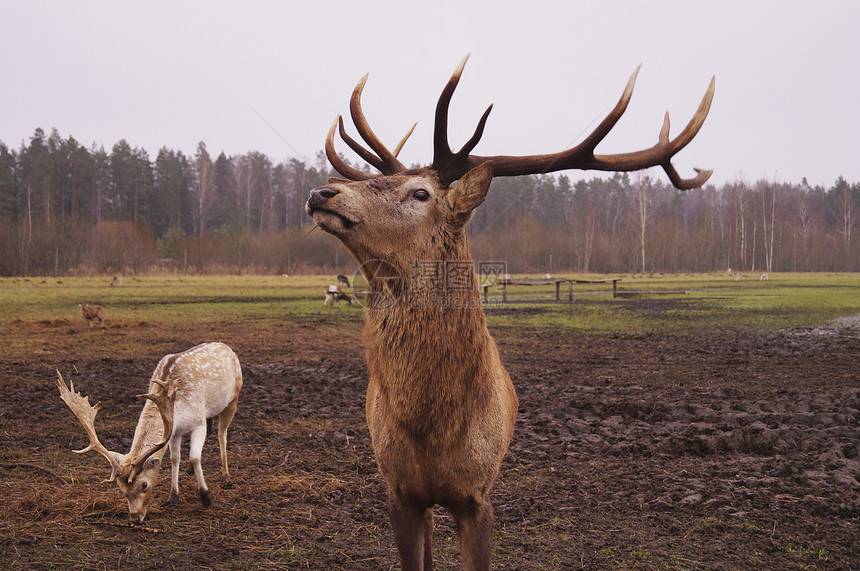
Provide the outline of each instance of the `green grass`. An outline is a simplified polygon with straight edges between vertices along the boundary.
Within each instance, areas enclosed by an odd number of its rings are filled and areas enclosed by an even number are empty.
[[[122,287],[110,287],[110,278],[0,278],[0,313],[3,321],[32,321],[80,318],[79,303],[98,303],[104,305],[111,320],[167,322],[190,319],[215,322],[241,315],[246,319],[270,319],[286,313],[293,315],[317,315],[322,305],[324,289],[333,282],[332,277],[320,276],[283,277],[279,276],[205,276],[168,278],[158,277],[126,278]]]
[[[620,293],[643,292],[633,297],[612,298],[611,286],[603,284],[574,285],[574,303],[554,303],[554,286],[510,287],[508,304],[491,303],[486,307],[490,326],[514,323],[542,328],[570,328],[606,334],[623,334],[656,331],[667,333],[716,328],[723,330],[750,328],[774,329],[826,325],[836,318],[860,314],[860,274],[773,274],[769,281],[746,279],[736,282],[724,274],[684,274],[676,275],[621,275]],[[110,278],[0,278],[0,322],[81,319],[77,304],[93,302],[104,304],[111,322],[219,322],[239,318],[265,326],[285,317],[316,317],[323,312],[335,319],[357,319],[361,308],[341,303],[337,308],[323,308],[323,290],[335,280],[330,276],[196,276],[126,278],[122,287],[109,287]],[[607,276],[569,276],[595,279]],[[497,291],[491,291],[491,301],[497,297]]]
[[[668,333],[696,329],[718,329],[760,328],[769,330],[790,327],[824,326],[836,318],[860,315],[860,274],[773,274],[767,282],[749,278],[737,282],[722,274],[690,274],[653,276],[621,275],[619,286],[620,297],[613,299],[611,285],[599,284],[574,285],[574,304],[565,303],[567,296],[566,286],[562,286],[562,303],[555,303],[555,286],[515,286],[508,289],[509,304],[491,304],[491,308],[540,308],[540,311],[488,311],[490,323],[504,324],[514,320],[539,327],[572,328],[609,334],[657,331]],[[572,278],[598,279],[610,276],[583,276],[567,275]],[[491,300],[499,292],[491,290]],[[622,295],[637,292],[632,298]]]

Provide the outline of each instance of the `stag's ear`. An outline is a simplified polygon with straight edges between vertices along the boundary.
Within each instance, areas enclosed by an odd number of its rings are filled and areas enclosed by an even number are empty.
[[[447,193],[447,199],[455,220],[460,225],[465,225],[470,218],[473,210],[483,202],[493,178],[494,168],[492,161],[487,161],[473,168],[464,174],[456,185]]]

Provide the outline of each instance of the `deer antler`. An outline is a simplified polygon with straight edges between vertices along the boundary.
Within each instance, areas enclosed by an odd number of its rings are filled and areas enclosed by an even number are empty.
[[[129,483],[133,482],[136,475],[141,472],[145,462],[154,454],[163,448],[169,441],[172,435],[174,409],[176,394],[174,385],[167,380],[152,379],[161,389],[156,391],[135,396],[150,400],[155,404],[159,412],[164,426],[162,440],[144,452],[130,463],[130,470],[127,479]]]
[[[435,170],[443,184],[450,184],[481,163],[488,161],[494,161],[494,176],[514,176],[530,174],[540,174],[570,169],[613,171],[632,171],[657,166],[661,166],[678,189],[700,188],[714,171],[695,168],[696,177],[682,178],[671,163],[671,159],[697,135],[708,114],[715,90],[715,77],[711,82],[694,116],[678,136],[669,141],[669,116],[667,112],[656,144],[650,148],[638,151],[608,155],[595,155],[594,149],[609,133],[624,113],[631,97],[640,66],[632,74],[618,103],[591,134],[577,146],[559,153],[523,156],[479,156],[470,154],[480,140],[493,105],[489,106],[480,119],[473,135],[456,154],[450,149],[447,133],[449,105],[469,56],[467,55],[459,64],[443,90],[437,103],[434,130],[434,155],[431,168]],[[376,154],[364,148],[345,133],[342,116],[338,116],[328,133],[325,146],[327,157],[336,170],[350,181],[365,180],[377,176],[360,171],[348,165],[334,150],[334,134],[338,127],[342,139],[364,160],[387,176],[407,170],[396,157],[412,130],[401,141],[394,153],[388,151],[371,129],[361,109],[360,98],[367,79],[366,74],[354,89],[350,101],[350,110],[355,125],[361,136]]]
[[[104,456],[109,462],[111,466],[111,475],[108,481],[114,481],[122,470],[120,463],[109,450],[100,443],[94,427],[94,421],[101,403],[91,406],[89,402],[89,397],[84,397],[78,392],[74,391],[73,381],[69,381],[69,387],[67,388],[64,379],[57,369],[58,379],[57,384],[61,398],[74,414],[89,437],[90,443],[86,448],[73,451],[77,453],[83,453],[93,450]]]
[[[671,158],[695,137],[707,117],[715,91],[715,77],[711,81],[709,87],[693,117],[686,127],[675,139],[669,140],[669,116],[667,112],[657,143],[651,148],[633,152],[609,155],[595,155],[594,150],[612,129],[626,110],[641,65],[633,72],[619,101],[610,113],[582,143],[566,151],[550,154],[523,156],[485,156],[469,155],[481,137],[486,120],[492,106],[484,113],[473,136],[459,152],[453,153],[447,144],[447,124],[448,106],[468,57],[467,55],[458,66],[442,93],[437,104],[434,134],[434,158],[432,166],[437,172],[443,183],[449,184],[477,165],[490,160],[494,162],[494,176],[513,176],[529,174],[539,174],[569,169],[616,171],[630,171],[659,166],[663,168],[674,185],[680,189],[697,188],[705,183],[713,171],[696,169],[697,176],[687,179],[681,178],[671,163]]]
[[[369,74],[365,74],[354,89],[350,99],[350,113],[355,126],[363,140],[369,145],[373,152],[364,148],[347,134],[344,127],[342,116],[338,116],[330,129],[325,142],[325,149],[327,157],[334,168],[342,175],[350,180],[365,180],[374,176],[355,169],[347,164],[335,151],[333,142],[335,130],[338,130],[343,141],[365,161],[385,175],[389,175],[408,170],[397,158],[401,149],[416,127],[417,123],[411,127],[392,152],[383,144],[370,127],[362,110],[360,101],[362,92]]]

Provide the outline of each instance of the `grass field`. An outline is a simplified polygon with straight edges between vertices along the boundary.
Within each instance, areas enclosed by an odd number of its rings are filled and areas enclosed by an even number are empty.
[[[860,315],[860,274],[774,274],[765,282],[751,279],[736,281],[723,274],[647,275],[620,275],[619,293],[637,292],[637,298],[678,299],[685,303],[680,307],[638,316],[624,311],[625,299],[620,298],[611,303],[568,304],[564,292],[561,303],[555,303],[554,286],[509,286],[508,304],[502,304],[498,288],[492,288],[487,308],[490,323],[504,323],[512,319],[534,325],[619,333],[655,328],[691,327],[724,328],[759,326],[763,328],[822,325],[838,317]],[[215,323],[240,316],[261,327],[281,321],[285,315],[311,316],[320,313],[325,287],[336,282],[332,276],[209,276],[201,277],[153,277],[127,278],[122,287],[109,287],[109,278],[0,278],[0,314],[5,322],[79,318],[78,303],[100,303],[108,310],[109,320],[165,322],[191,320]],[[605,302],[611,300],[611,286],[599,284],[574,285],[575,302]],[[545,310],[531,316],[526,312],[493,312],[505,306],[519,308],[540,306]],[[341,303],[340,311],[360,313],[360,306]],[[608,276],[572,274],[563,276],[578,279],[600,279]]]
[[[110,288],[110,278],[2,278],[0,287],[0,550],[9,569],[174,568],[251,569],[396,569],[396,554],[364,417],[363,309],[358,304],[323,307],[323,293],[335,276],[143,277]],[[516,430],[494,491],[494,569],[853,569],[860,557],[860,274],[771,274],[768,282],[749,276],[736,282],[724,274],[678,275],[564,276],[574,278],[621,277],[620,292],[650,292],[616,298],[605,284],[575,285],[573,303],[555,303],[553,286],[509,288],[509,303],[499,304],[492,289],[486,318],[521,399]],[[102,406],[96,425],[107,448],[126,451],[142,404],[137,397],[160,357],[214,339],[228,343],[238,353],[246,380],[228,443],[235,488],[217,486],[217,446],[210,435],[202,462],[216,499],[205,509],[195,500],[193,477],[182,475],[183,500],[176,509],[158,506],[168,493],[165,470],[144,529],[124,527],[128,506],[113,484],[104,483],[108,464],[96,454],[75,455],[71,450],[85,446],[85,437],[56,395],[56,368]],[[456,533],[444,510],[437,510],[435,557],[440,570],[459,567]],[[107,309],[104,328],[88,328],[77,304],[100,303]]]

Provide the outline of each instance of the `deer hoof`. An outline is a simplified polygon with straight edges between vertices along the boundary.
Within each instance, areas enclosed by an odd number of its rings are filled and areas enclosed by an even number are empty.
[[[175,507],[179,502],[179,494],[171,490],[168,500],[163,503],[161,507]]]
[[[199,495],[200,493],[200,498],[201,502],[204,507],[208,507],[212,502],[212,493],[207,489],[205,490],[200,490]]]

